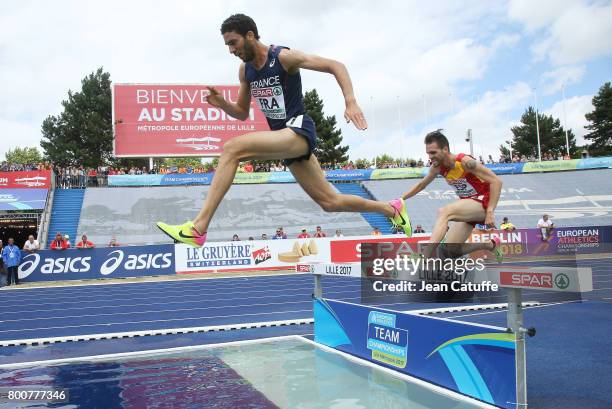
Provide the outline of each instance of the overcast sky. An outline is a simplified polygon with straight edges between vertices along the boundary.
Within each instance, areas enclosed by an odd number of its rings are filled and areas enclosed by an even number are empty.
[[[304,91],[316,88],[325,103],[325,114],[337,116],[352,159],[387,153],[416,158],[425,156],[422,140],[427,131],[444,127],[456,151],[469,151],[463,139],[468,128],[473,130],[476,154],[499,156],[498,145],[511,137],[510,128],[536,99],[540,110],[557,117],[579,136],[584,135],[585,113],[592,111],[591,100],[603,83],[612,79],[612,2],[571,0],[451,1],[284,1],[280,7],[264,1],[4,1],[0,6],[0,160],[9,148],[39,145],[41,122],[49,115],[58,115],[68,90],[79,90],[81,79],[102,65],[116,83],[177,83],[236,84],[239,60],[228,53],[218,30],[225,17],[241,11],[256,20],[263,43],[282,45],[342,61],[348,67],[359,103],[370,125],[368,131],[359,131],[343,123],[344,104],[341,93],[332,76],[314,72],[302,72]],[[565,87],[565,105],[561,88]]]

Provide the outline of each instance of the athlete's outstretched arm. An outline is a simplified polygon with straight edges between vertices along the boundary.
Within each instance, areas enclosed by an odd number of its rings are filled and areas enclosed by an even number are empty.
[[[427,175],[407,192],[402,195],[402,199],[407,199],[414,196],[421,191],[433,181],[439,173],[439,167],[432,166],[429,171]]]
[[[462,159],[462,166],[471,173],[483,180],[489,183],[490,192],[489,197],[489,203],[486,212],[485,224],[488,226],[494,226],[495,223],[494,218],[494,212],[498,203],[501,194],[502,182],[500,178],[492,171],[471,157],[466,155]]]
[[[249,115],[250,105],[250,86],[246,80],[245,71],[245,64],[240,64],[239,73],[240,86],[238,94],[237,102],[235,103],[228,102],[215,87],[207,87],[210,92],[210,94],[207,99],[208,103],[223,110],[228,114],[236,119],[243,120],[247,119]]]
[[[353,122],[356,128],[362,130],[367,129],[367,123],[363,114],[359,106],[356,101],[351,80],[345,65],[337,61],[319,56],[306,54],[297,50],[283,49],[279,54],[279,60],[289,74],[294,74],[301,68],[328,73],[334,75],[339,85],[344,96],[346,109],[344,115],[347,122]]]

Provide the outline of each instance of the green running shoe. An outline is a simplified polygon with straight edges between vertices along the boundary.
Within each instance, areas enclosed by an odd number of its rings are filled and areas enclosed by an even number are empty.
[[[179,225],[171,225],[161,222],[157,222],[156,224],[159,229],[174,240],[175,243],[180,242],[196,247],[202,247],[206,240],[206,233],[202,234],[198,233],[194,226],[193,222],[189,221]]]
[[[389,204],[393,207],[395,211],[395,215],[389,219],[393,225],[401,227],[404,231],[407,237],[412,237],[412,231],[410,218],[406,210],[406,206],[404,200],[400,198],[389,201]]]
[[[490,251],[495,255],[497,263],[502,263],[503,261],[503,254],[500,248],[500,246],[501,242],[499,237],[496,236],[491,239],[491,241],[494,245],[494,248]]]

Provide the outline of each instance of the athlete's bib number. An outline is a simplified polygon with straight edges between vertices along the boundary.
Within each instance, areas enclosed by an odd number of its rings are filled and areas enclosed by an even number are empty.
[[[272,87],[252,89],[251,94],[262,112],[267,118],[274,119],[286,119],[286,115],[284,103],[284,98],[283,91],[281,86],[274,86]]]
[[[456,179],[458,180],[449,181],[448,183],[453,186],[456,190],[457,195],[462,198],[476,196],[478,193],[474,187],[468,182],[464,179]]]

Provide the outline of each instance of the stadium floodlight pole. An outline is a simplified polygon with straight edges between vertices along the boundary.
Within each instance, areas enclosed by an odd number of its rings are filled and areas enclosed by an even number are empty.
[[[568,132],[567,123],[566,106],[565,89],[565,85],[563,82],[562,87],[563,106],[564,120],[564,124],[566,140],[566,151],[568,158],[570,154],[569,143]]]
[[[454,103],[453,92],[449,93],[449,97],[451,105],[451,113],[452,115],[451,120],[456,114],[455,105]],[[453,148],[452,151],[454,152],[457,150],[455,149],[456,143],[456,137],[453,137],[452,148]]]
[[[473,142],[472,129],[468,129],[467,132],[466,138],[466,142],[469,142],[470,146],[470,156],[473,157],[474,157],[473,146]]]
[[[538,161],[541,162],[541,150],[540,137],[538,113],[537,94],[537,89],[535,88],[533,89],[534,93],[535,108],[536,122],[536,132],[537,136],[538,156]]]
[[[398,94],[396,97],[397,105],[398,123],[399,129],[399,133],[400,159],[400,165],[402,164],[403,152],[403,131],[401,115],[400,102],[400,97]]]
[[[429,126],[429,122],[427,109],[427,105],[426,98],[425,94],[422,94],[423,104],[423,109],[425,120],[426,128],[430,127]]]
[[[374,141],[376,137],[375,128],[376,130],[376,112],[374,102],[374,97],[370,96],[371,107],[372,111],[372,127],[371,127],[373,139]],[[374,168],[378,167],[377,166],[377,157],[375,153],[374,162]]]

